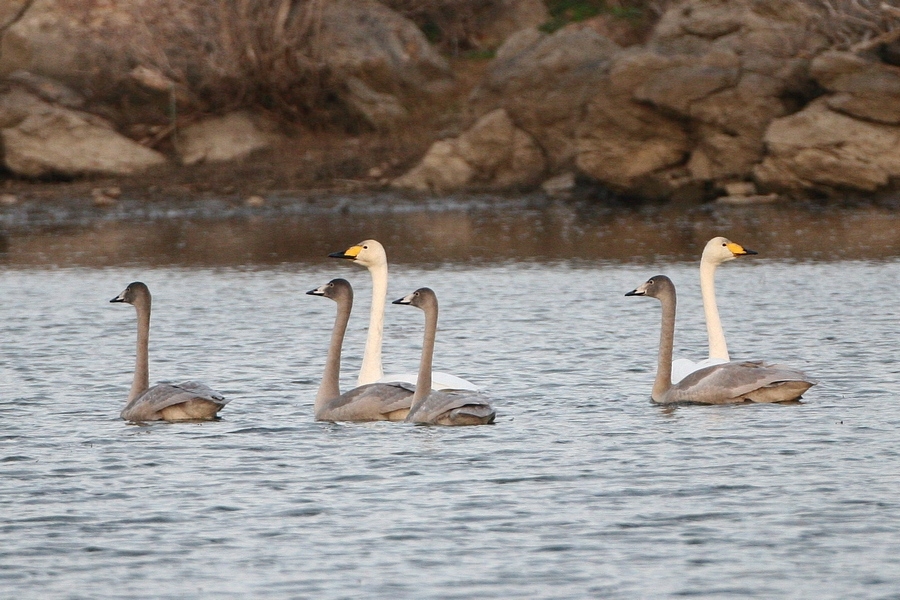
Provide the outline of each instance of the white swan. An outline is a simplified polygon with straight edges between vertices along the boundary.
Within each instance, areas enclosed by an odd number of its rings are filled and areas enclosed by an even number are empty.
[[[490,424],[494,422],[496,414],[485,395],[479,392],[468,390],[432,390],[432,364],[438,316],[438,303],[435,293],[429,288],[420,288],[414,292],[392,303],[410,305],[422,309],[425,314],[425,331],[419,370],[415,392],[412,398],[412,405],[405,420],[412,423],[455,426]]]
[[[328,257],[348,259],[367,268],[372,276],[372,300],[368,333],[361,367],[357,383],[361,385],[378,382],[404,382],[415,384],[417,377],[417,373],[403,373],[384,376],[382,364],[382,349],[384,314],[387,291],[388,267],[385,249],[378,241],[369,239],[351,247],[345,251],[331,253]],[[433,389],[457,389],[478,390],[477,386],[462,378],[442,372],[434,372],[433,377]]]
[[[730,360],[724,333],[717,306],[714,280],[716,267],[740,256],[757,254],[758,253],[720,236],[712,239],[705,246],[701,257],[700,268],[700,285],[709,342],[709,358],[696,362],[681,358],[672,362],[672,381],[676,383],[692,372],[711,365],[724,363]]]
[[[148,351],[151,305],[151,296],[148,288],[143,282],[132,282],[121,294],[109,301],[113,303],[131,303],[136,309],[138,321],[136,360],[134,377],[127,403],[120,416],[125,420],[138,422],[158,420],[173,421],[214,419],[228,401],[221,395],[204,384],[192,381],[186,381],[176,385],[170,384],[159,384],[149,387],[149,364]]]
[[[401,384],[371,383],[358,387],[343,394],[340,393],[339,378],[342,344],[352,308],[353,292],[349,282],[343,279],[334,279],[327,284],[306,293],[334,300],[337,304],[337,311],[323,377],[315,400],[314,411],[316,420],[329,421],[354,421],[403,420],[409,412],[413,391],[412,386]]]
[[[657,372],[651,395],[653,401],[661,404],[684,403],[723,404],[749,401],[756,402],[780,402],[796,400],[816,382],[807,378],[801,371],[781,365],[767,365],[760,361],[728,362],[703,368],[692,373],[677,383],[673,383],[671,375],[676,306],[676,294],[674,285],[668,277],[660,275],[652,278],[633,291],[626,293],[626,296],[647,296],[659,299],[662,305],[662,317]]]

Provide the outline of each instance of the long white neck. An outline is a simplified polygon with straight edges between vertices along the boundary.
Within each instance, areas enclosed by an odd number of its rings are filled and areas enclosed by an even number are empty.
[[[322,380],[317,393],[314,410],[317,415],[329,400],[336,398],[340,395],[340,387],[339,380],[341,360],[341,350],[351,311],[352,304],[344,298],[338,298],[337,313],[333,329]]]
[[[148,355],[150,320],[150,315],[151,309],[149,300],[145,303],[135,305],[137,313],[137,336],[135,369],[133,381],[128,399],[129,402],[137,397],[149,388],[149,359]]]
[[[372,300],[368,333],[361,367],[358,379],[358,386],[376,382],[383,377],[382,354],[382,347],[384,316],[387,291],[388,270],[387,264],[368,267],[372,277]]]
[[[432,387],[432,367],[438,316],[438,308],[436,304],[429,304],[424,308],[425,316],[425,329],[420,363],[415,392],[411,401],[410,415],[414,413],[430,394]]]
[[[659,298],[662,308],[661,326],[657,372],[651,395],[653,399],[659,401],[673,385],[671,379],[676,307],[676,296],[672,293],[663,295]]]
[[[700,274],[701,292],[707,328],[709,345],[709,357],[726,361],[730,360],[724,333],[719,314],[716,301],[714,277],[717,264],[710,261],[705,261],[701,259]]]

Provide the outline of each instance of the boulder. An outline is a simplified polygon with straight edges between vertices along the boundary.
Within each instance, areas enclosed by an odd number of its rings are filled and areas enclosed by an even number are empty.
[[[666,171],[684,164],[690,151],[690,137],[682,124],[648,105],[634,101],[636,89],[667,64],[665,58],[641,50],[626,52],[619,55],[610,71],[604,91],[595,95],[587,102],[583,120],[577,134],[577,166],[582,172],[624,194],[641,189],[641,194],[653,196],[665,195],[674,181],[682,181],[683,174],[673,179]]]
[[[395,95],[375,91],[358,78],[351,76],[346,79],[344,92],[342,98],[346,106],[372,127],[379,130],[389,130],[397,126],[407,118],[408,112]]]
[[[601,85],[610,60],[621,47],[591,29],[564,29],[549,35],[530,28],[512,35],[500,48],[484,79],[472,94],[471,107],[475,116],[482,116],[502,107],[517,126],[534,138],[544,153],[550,169],[556,172],[573,168],[576,151],[575,136],[587,99],[601,92]]]
[[[393,93],[427,88],[433,84],[447,84],[452,76],[448,63],[430,45],[424,35],[413,22],[375,0],[330,0],[321,4],[316,42],[319,55],[331,70],[343,76],[354,76],[376,92]]]
[[[811,66],[811,74],[822,87],[830,92],[826,100],[827,105],[832,109],[845,114],[862,119],[895,125],[900,124],[900,67],[867,59],[848,52],[829,51],[815,58]]]
[[[515,125],[504,110],[499,109],[484,116],[471,128],[455,139],[445,140],[434,143],[420,163],[406,174],[394,180],[392,186],[403,189],[443,192],[469,187],[498,189],[535,186],[544,174],[545,163],[542,152],[533,138]]]
[[[254,151],[270,147],[279,137],[273,133],[271,124],[261,122],[252,115],[242,110],[222,116],[209,118],[186,127],[179,132],[177,146],[182,163],[190,165],[202,162],[212,162],[242,159]]]
[[[766,158],[754,171],[757,180],[766,187],[786,191],[849,189],[873,192],[887,185],[891,179],[900,177],[900,126],[892,126],[860,120],[835,111],[829,107],[828,98],[821,98],[798,113],[773,121],[766,132],[765,141],[768,150]]]
[[[13,90],[0,98],[0,138],[3,160],[8,169],[18,175],[28,177],[64,176],[71,177],[86,174],[122,175],[134,173],[167,162],[164,156],[117,133],[107,121],[90,114],[49,104],[35,96],[21,90]]]
[[[21,70],[73,84],[90,66],[84,53],[85,48],[92,45],[92,36],[71,36],[72,28],[78,27],[72,17],[73,11],[58,0],[35,0],[30,3],[12,0],[12,5],[22,5],[8,16],[11,20],[4,31],[0,40],[0,77]]]

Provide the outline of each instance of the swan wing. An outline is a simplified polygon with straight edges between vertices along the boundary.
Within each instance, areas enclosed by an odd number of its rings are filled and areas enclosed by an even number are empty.
[[[408,411],[414,391],[414,386],[401,382],[393,383],[373,383],[357,387],[327,402],[315,417],[319,420],[336,421],[366,421],[389,420],[389,414],[398,411]]]
[[[678,391],[676,395],[681,401],[712,403],[740,402],[748,400],[760,402],[777,402],[795,400],[816,383],[799,370],[784,366],[767,364],[761,361],[741,361],[724,363],[703,368],[688,375],[673,389]]]
[[[433,390],[425,400],[413,411],[405,419],[410,422],[433,424],[477,424],[475,423],[454,423],[454,416],[479,419],[483,423],[492,423],[496,414],[489,400],[484,394],[463,390],[444,391],[440,390]]]
[[[216,411],[227,404],[228,400],[204,384],[192,381],[187,381],[176,385],[170,384],[157,384],[127,404],[121,413],[123,419],[131,421],[142,421],[159,420],[164,417],[159,413],[167,408],[197,400],[212,403]]]

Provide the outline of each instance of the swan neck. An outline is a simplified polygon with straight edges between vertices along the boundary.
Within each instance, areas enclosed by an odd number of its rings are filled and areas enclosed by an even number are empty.
[[[383,377],[382,356],[382,347],[384,316],[387,291],[388,270],[387,264],[370,266],[369,268],[372,278],[372,301],[370,313],[370,321],[362,363],[358,379],[358,386],[376,382]]]
[[[661,327],[657,371],[651,395],[653,400],[660,401],[672,386],[671,378],[676,308],[676,298],[674,294],[668,294],[659,297],[662,307]]]
[[[149,344],[150,314],[151,310],[149,298],[145,304],[136,304],[135,306],[137,313],[137,331],[136,358],[133,382],[128,399],[129,402],[136,398],[149,388]]]
[[[351,303],[345,299],[338,300],[337,312],[333,328],[322,380],[317,393],[314,409],[317,416],[324,407],[326,402],[340,396],[340,386],[339,382],[342,346],[351,312]]]
[[[431,392],[432,386],[432,366],[437,326],[438,312],[437,305],[425,307],[425,327],[421,358],[417,380],[416,389],[411,402],[410,415],[425,401]]]
[[[712,262],[701,259],[701,276],[700,281],[702,298],[707,328],[709,347],[709,357],[729,361],[729,356],[725,337],[720,318],[716,300],[714,277],[717,264]]]

